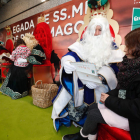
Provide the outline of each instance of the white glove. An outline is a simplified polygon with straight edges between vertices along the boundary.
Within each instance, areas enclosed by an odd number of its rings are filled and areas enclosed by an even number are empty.
[[[89,89],[94,89],[98,87],[98,85],[97,85],[93,82],[87,82],[86,85]]]
[[[27,59],[19,58],[18,57],[17,62],[20,63],[27,62]]]
[[[67,74],[72,74],[72,72],[76,70],[75,66],[71,65],[69,61],[66,61],[64,64],[64,69]]]

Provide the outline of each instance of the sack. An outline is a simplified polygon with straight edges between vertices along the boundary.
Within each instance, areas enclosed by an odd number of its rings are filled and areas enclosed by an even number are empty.
[[[88,108],[88,105],[84,104],[83,104],[80,106],[75,108],[74,105],[74,103],[71,99],[70,102],[68,104],[68,112],[70,120],[72,120],[76,122],[80,121],[82,118],[82,117],[86,112]]]
[[[41,80],[38,80],[35,84],[35,85],[34,85],[31,87],[33,100],[33,104],[37,106],[42,108],[46,108],[52,105],[52,100],[56,95],[58,90],[58,86],[55,84],[46,84],[48,83],[42,84],[42,82]],[[41,84],[38,84],[37,86],[37,83],[40,81],[41,81]]]

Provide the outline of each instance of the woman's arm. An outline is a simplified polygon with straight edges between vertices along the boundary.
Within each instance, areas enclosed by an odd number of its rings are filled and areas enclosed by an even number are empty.
[[[106,94],[116,97],[118,97],[118,94],[119,90],[118,89],[114,89],[110,91],[106,93]]]
[[[128,99],[122,99],[117,97],[109,96],[106,98],[105,102],[105,106],[109,108],[111,110],[119,115],[135,121],[136,120],[140,120],[140,92],[138,96],[138,97],[132,100]]]

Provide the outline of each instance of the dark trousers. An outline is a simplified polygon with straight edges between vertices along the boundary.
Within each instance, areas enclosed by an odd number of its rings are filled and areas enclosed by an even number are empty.
[[[83,127],[82,131],[83,135],[87,136],[89,134],[93,134],[93,135],[97,133],[97,127],[99,123],[101,123],[106,124],[106,123],[103,118],[100,112],[96,103],[95,103],[91,105],[88,110],[87,118]]]

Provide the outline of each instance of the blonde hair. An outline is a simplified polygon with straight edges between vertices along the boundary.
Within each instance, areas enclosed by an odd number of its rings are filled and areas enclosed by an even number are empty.
[[[26,44],[27,47],[32,51],[33,48],[37,45],[38,45],[38,41],[36,40],[34,35],[28,33],[27,32],[23,38],[22,38]]]

